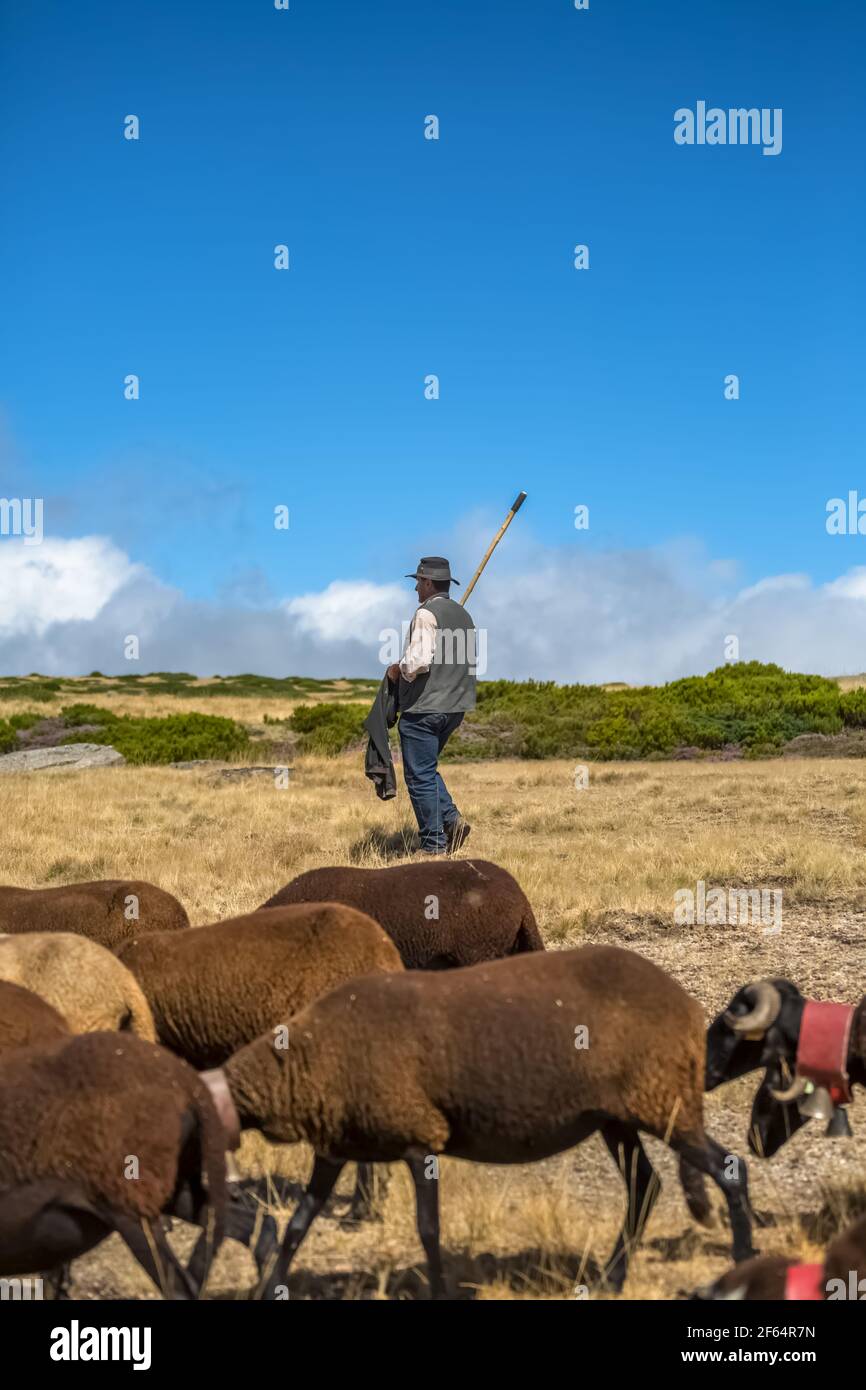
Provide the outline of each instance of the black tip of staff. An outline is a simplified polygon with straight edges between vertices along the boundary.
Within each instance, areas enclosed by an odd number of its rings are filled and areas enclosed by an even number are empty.
[[[527,496],[526,491],[521,491],[513,504],[511,509],[512,513],[518,510]]]

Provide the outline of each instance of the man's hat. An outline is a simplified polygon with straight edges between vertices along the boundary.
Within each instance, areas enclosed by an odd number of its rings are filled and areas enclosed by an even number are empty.
[[[414,579],[424,578],[436,581],[447,581],[451,583],[460,583],[451,575],[449,561],[442,557],[434,556],[430,557],[423,557],[420,561],[416,572],[405,576]]]

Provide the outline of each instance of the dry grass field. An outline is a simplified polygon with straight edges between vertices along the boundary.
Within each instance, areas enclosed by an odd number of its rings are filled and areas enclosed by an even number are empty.
[[[713,1015],[739,985],[759,975],[787,974],[814,995],[856,1001],[866,985],[866,765],[858,760],[776,760],[766,762],[602,764],[591,767],[588,789],[576,790],[573,765],[562,762],[500,762],[450,766],[448,784],[474,831],[461,856],[492,859],[509,869],[524,886],[551,949],[601,941],[629,946],[668,969]],[[277,790],[269,777],[226,782],[215,769],[127,768],[5,776],[0,784],[5,832],[0,849],[0,881],[30,886],[121,875],[148,878],[181,897],[196,925],[253,908],[294,875],[313,866],[335,862],[382,863],[381,838],[411,827],[407,798],[379,804],[355,754],[332,760],[297,758],[286,790]],[[448,1275],[460,1295],[481,1298],[573,1298],[575,1285],[588,1284],[592,1298],[607,1296],[591,1281],[614,1240],[623,1210],[623,1185],[599,1139],[556,1159],[522,1168],[488,1169],[446,1160],[442,1166],[443,1247]],[[853,1108],[854,1139],[826,1141],[814,1126],[801,1132],[771,1162],[750,1162],[753,1203],[769,1223],[755,1234],[759,1249],[813,1256],[847,1213],[866,1207],[866,1132]],[[352,1232],[339,1228],[340,1204],[320,1220],[297,1256],[291,1297],[426,1297],[408,1177],[396,1166],[377,1221]],[[622,1297],[674,1299],[721,1272],[729,1261],[729,1234],[723,1222],[710,1232],[695,1226],[685,1210],[672,1159],[660,1143],[647,1143],[664,1188]],[[676,926],[673,919],[673,892],[703,879],[709,885],[782,889],[784,926],[778,936],[765,936],[759,926]],[[155,1292],[113,1240],[76,1264],[73,1297],[155,1296]],[[728,1149],[743,1154],[752,1085],[748,1078],[707,1098],[707,1128]],[[304,1177],[310,1156],[247,1136],[241,1154],[241,1171]],[[243,1298],[253,1281],[253,1262],[240,1247],[227,1242],[211,1277],[211,1295]],[[235,708],[230,700],[207,710],[252,720],[261,710]],[[190,1242],[182,1229],[174,1235],[182,1251]]]
[[[320,688],[297,697],[269,693],[265,696],[236,692],[230,684],[217,677],[190,681],[181,694],[171,694],[150,687],[158,684],[157,679],[144,676],[138,684],[139,695],[132,690],[117,689],[113,678],[92,679],[64,678],[62,694],[37,711],[50,715],[58,712],[58,707],[80,701],[108,709],[117,715],[157,717],[189,713],[220,715],[254,727],[262,726],[266,714],[270,720],[287,719],[300,704],[341,701],[350,698],[371,701],[377,689],[377,681],[354,689],[348,681],[338,679],[319,683]],[[3,717],[35,710],[34,702],[28,691],[31,685],[39,686],[39,679],[19,682],[20,696],[4,697],[0,711]],[[216,696],[196,693],[197,688],[224,684],[230,693]]]

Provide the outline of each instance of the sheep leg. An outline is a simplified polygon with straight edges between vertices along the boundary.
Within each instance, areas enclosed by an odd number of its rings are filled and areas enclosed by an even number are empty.
[[[374,1206],[374,1168],[372,1164],[358,1162],[357,1167],[356,1185],[347,1211],[340,1223],[342,1227],[353,1226],[367,1220],[380,1219]],[[381,1167],[378,1171],[380,1190],[383,1194],[388,1180],[384,1171]]]
[[[41,1271],[39,1276],[43,1281],[44,1286],[50,1291],[50,1298],[54,1301],[70,1301],[70,1295],[69,1290],[71,1278],[71,1262],[66,1262],[53,1269]]]
[[[745,1162],[734,1154],[726,1153],[722,1146],[706,1135],[700,1144],[675,1137],[670,1140],[670,1146],[691,1164],[711,1178],[723,1193],[728,1208],[733,1238],[733,1257],[736,1263],[749,1258],[757,1254],[752,1245],[752,1215],[749,1202],[747,1170]]]
[[[192,1280],[183,1266],[171,1250],[161,1223],[158,1219],[139,1223],[125,1217],[115,1217],[116,1228],[129,1249],[151,1279],[167,1298],[197,1299],[200,1289]]]
[[[249,1248],[255,1260],[259,1277],[263,1274],[265,1263],[277,1249],[277,1229],[275,1219],[256,1201],[247,1204],[242,1193],[232,1193],[225,1209],[225,1237],[236,1240]],[[211,1242],[208,1230],[202,1230],[187,1266],[187,1272],[199,1288],[203,1285],[209,1263],[209,1247]],[[255,1246],[250,1244],[259,1223],[260,1227]]]
[[[262,1219],[260,1231],[255,1245],[252,1250],[258,1273],[260,1277],[278,1246],[276,1222],[270,1214],[266,1214]]]
[[[281,1250],[275,1260],[271,1261],[272,1271],[261,1280],[258,1291],[259,1296],[265,1299],[273,1297],[277,1287],[285,1284],[291,1262],[314,1220],[331,1194],[342,1170],[345,1165],[343,1161],[331,1161],[317,1154],[308,1186],[293,1214],[285,1233]]]
[[[625,1221],[614,1249],[605,1267],[604,1278],[615,1292],[620,1292],[625,1281],[630,1254],[639,1241],[660,1189],[660,1181],[643,1147],[638,1133],[628,1126],[617,1121],[606,1121],[601,1127],[601,1132],[610,1153],[621,1173],[627,1189],[627,1208]]]
[[[435,1300],[441,1298],[445,1292],[442,1274],[438,1188],[438,1165],[433,1165],[433,1171],[429,1172],[427,1156],[406,1158],[415,1188],[417,1224],[419,1237],[427,1259],[431,1299]]]

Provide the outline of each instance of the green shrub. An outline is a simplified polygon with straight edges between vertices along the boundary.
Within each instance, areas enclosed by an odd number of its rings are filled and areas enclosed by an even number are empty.
[[[805,732],[834,734],[846,727],[866,727],[866,689],[843,694],[836,682],[822,677],[786,672],[777,665],[751,662],[725,665],[702,677],[690,677],[659,687],[615,688],[535,682],[492,681],[478,684],[477,711],[469,715],[444,753],[449,760],[509,756],[533,758],[570,757],[601,760],[667,757],[687,746],[709,753],[734,744],[750,757],[776,754],[790,740]],[[363,722],[368,704],[330,703],[298,707],[291,719],[291,727],[301,735],[301,751],[335,754],[363,740]]]
[[[82,703],[62,707],[61,714],[67,725],[72,727],[85,724],[105,724],[118,722],[118,716],[109,709]]]
[[[46,703],[52,701],[56,694],[62,689],[60,680],[41,680],[38,684],[26,684],[17,688],[17,698],[25,697],[38,703]]]
[[[725,665],[705,676],[685,678],[660,687],[604,689],[598,686],[558,686],[551,682],[488,682],[478,686],[478,712],[465,721],[465,755],[461,747],[461,734],[448,747],[453,756],[479,756],[479,743],[471,737],[474,722],[510,730],[512,737],[501,742],[487,733],[482,756],[571,757],[621,759],[665,756],[684,746],[709,751],[733,744],[758,757],[779,751],[786,742],[804,732],[837,733],[845,726],[866,726],[866,691],[859,690],[843,695],[837,683],[824,677],[787,673],[777,665],[752,662]]]
[[[840,701],[840,714],[845,725],[849,727],[866,727],[866,689],[860,688],[842,694]]]
[[[66,738],[64,742],[92,742],[111,745],[132,764],[158,764],[199,759],[230,759],[249,747],[249,734],[235,721],[223,717],[196,713],[173,715],[160,718],[119,717],[96,707],[81,705],[69,708],[75,713],[74,724],[101,723],[102,727],[95,731],[85,731]],[[102,717],[98,720],[91,718],[94,711]]]
[[[8,721],[9,725],[15,730],[25,729],[30,728],[42,721],[43,715],[31,712],[24,712],[11,715]]]
[[[293,713],[289,722],[292,730],[300,734],[299,747],[302,752],[334,755],[364,739],[365,735],[363,724],[369,712],[369,705],[348,703],[299,706]]]
[[[9,721],[0,719],[0,756],[14,750],[18,746],[17,734],[15,729]]]

